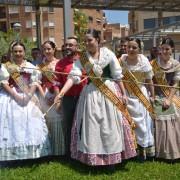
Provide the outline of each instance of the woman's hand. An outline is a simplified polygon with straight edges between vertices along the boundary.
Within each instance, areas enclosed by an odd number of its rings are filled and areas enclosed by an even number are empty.
[[[171,103],[171,101],[170,100],[166,98],[163,102],[162,105],[164,109],[168,109],[170,107]]]
[[[19,105],[24,107],[25,106],[26,106],[31,98],[28,96],[21,96],[17,94],[15,94],[14,97],[15,100]]]
[[[54,98],[55,108],[56,112],[59,113],[60,113],[60,106],[61,108],[62,99],[64,95],[64,94],[65,93],[61,92]]]
[[[127,105],[128,103],[128,99],[126,95],[123,95],[122,97],[122,101],[124,105]]]
[[[54,103],[60,103],[64,95],[65,94],[61,91],[54,99]]]

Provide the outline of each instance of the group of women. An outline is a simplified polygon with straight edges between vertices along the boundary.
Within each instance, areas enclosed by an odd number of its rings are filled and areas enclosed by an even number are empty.
[[[25,48],[23,44],[16,42],[12,45],[12,59],[6,63],[1,65],[0,74],[0,161],[27,159],[32,159],[50,155],[65,155],[63,119],[63,112],[59,101],[73,85],[81,82],[82,72],[86,71],[89,81],[82,91],[77,104],[72,130],[71,139],[71,157],[88,165],[96,166],[99,165],[110,165],[119,163],[123,160],[138,156],[144,159],[155,156],[159,158],[170,159],[176,159],[180,158],[180,100],[179,93],[180,67],[179,62],[172,58],[173,43],[172,40],[166,39],[162,42],[161,48],[161,52],[158,57],[150,62],[144,55],[140,53],[141,44],[138,40],[130,39],[127,45],[127,54],[122,55],[119,61],[113,52],[105,47],[100,47],[100,39],[98,31],[94,30],[88,30],[85,39],[86,50],[81,52],[80,58],[74,62],[73,67],[64,86],[61,88],[54,71],[56,64],[59,60],[54,57],[55,49],[55,44],[50,41],[46,41],[42,46],[44,57],[42,63],[35,67],[30,63],[25,60]]]

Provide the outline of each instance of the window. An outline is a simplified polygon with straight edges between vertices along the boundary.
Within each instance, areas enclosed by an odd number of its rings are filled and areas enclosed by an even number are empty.
[[[42,11],[44,12],[48,11],[48,7],[42,7]]]
[[[49,40],[53,42],[55,42],[55,38],[53,37],[49,37]]]
[[[25,12],[31,12],[32,10],[32,6],[25,6]]]
[[[150,18],[152,19],[144,19],[144,29],[149,29],[157,27],[156,26],[156,22],[155,18]]]
[[[14,14],[19,13],[19,7],[17,6],[9,6],[9,14]]]
[[[180,16],[176,16],[176,21],[180,21]]]
[[[34,21],[28,20],[30,21],[26,21],[26,28],[29,28],[36,27],[36,22]]]
[[[26,21],[26,28],[31,28],[32,26],[32,21]]]
[[[0,22],[0,31],[7,32],[7,29],[6,22]]]
[[[44,21],[44,27],[48,27],[48,21]]]
[[[168,17],[164,17],[163,20],[163,25],[166,25],[170,24],[170,18]]]
[[[35,27],[36,27],[36,22],[34,21],[32,21],[32,26]]]
[[[54,23],[55,22],[49,21],[51,22],[45,21],[44,22],[44,27],[51,27],[51,28],[55,26]]]
[[[169,18],[170,25],[171,24],[176,22],[176,17],[175,16],[172,16],[170,17]]]
[[[0,16],[0,18],[6,18],[6,11],[5,7],[0,7],[0,13],[1,11]]]
[[[49,22],[49,27],[54,27],[54,22]]]
[[[54,8],[53,7],[49,7],[49,12],[54,12]]]

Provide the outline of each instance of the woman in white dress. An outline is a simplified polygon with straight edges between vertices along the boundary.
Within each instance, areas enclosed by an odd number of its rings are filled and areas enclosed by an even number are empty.
[[[38,100],[34,94],[36,87],[37,80],[38,80],[36,71],[33,71],[35,67],[24,59],[25,55],[25,47],[22,43],[16,42],[18,43],[14,43],[12,47],[13,59],[5,64],[2,65],[0,72],[0,161],[15,160],[40,158],[38,157],[46,156],[50,154],[50,146],[48,134],[48,130],[42,113],[39,108],[39,104]]]
[[[141,160],[145,160],[147,155],[150,158],[154,156],[155,152],[154,147],[153,121],[152,116],[153,118],[153,109],[150,100],[154,101],[154,89],[152,85],[153,84],[152,80],[153,74],[152,68],[147,58],[142,54],[140,54],[141,44],[139,39],[130,39],[127,45],[127,54],[121,55],[120,62],[123,70],[124,80],[127,80],[127,83],[125,83],[127,98],[128,96],[128,104],[127,108],[137,127],[135,131],[136,132],[136,136],[138,147],[139,156]],[[145,82],[151,84],[148,86],[143,85]],[[128,82],[131,81],[133,82]]]
[[[44,58],[41,64],[38,65],[39,70],[40,68],[41,74],[40,78],[41,84],[38,88],[41,93],[41,107],[44,113],[46,113],[46,116],[45,116],[47,124],[49,130],[52,153],[51,155],[57,156],[58,155],[63,155],[65,154],[65,150],[64,129],[64,125],[62,111],[57,112],[55,108],[57,106],[52,106],[53,102],[54,102],[54,98],[59,92],[59,84],[56,79],[56,77],[54,73],[56,64],[59,60],[54,56],[55,54],[56,46],[54,42],[50,41],[45,41],[42,46],[42,47]]]
[[[131,128],[127,120],[121,112],[97,87],[91,80],[89,84],[84,87],[80,95],[75,114],[71,138],[71,157],[84,163],[91,166],[102,165],[111,165],[119,163],[124,159],[132,158],[136,155],[133,137],[131,133]],[[114,53],[105,47],[99,48],[99,42],[100,38],[98,32],[95,30],[89,30],[85,37],[85,41],[87,50],[86,54],[89,60],[83,68],[82,64],[82,60],[78,60],[74,63],[73,68],[66,83],[55,100],[61,98],[73,84],[78,84],[81,80],[82,70],[85,69],[88,74],[92,70],[97,77],[115,78],[117,81],[105,80],[105,78],[102,82],[109,90],[110,88],[112,94],[119,98],[122,104],[127,102],[123,84],[120,80],[122,77],[122,70]]]

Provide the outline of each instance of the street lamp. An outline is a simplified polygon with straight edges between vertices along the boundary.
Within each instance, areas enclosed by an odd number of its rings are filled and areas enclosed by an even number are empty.
[[[21,24],[17,22],[13,24],[13,30],[16,34],[16,40],[17,42],[20,38],[20,36]]]

